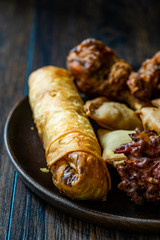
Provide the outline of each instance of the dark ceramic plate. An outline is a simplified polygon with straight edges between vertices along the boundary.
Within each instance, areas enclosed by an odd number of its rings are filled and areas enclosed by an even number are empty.
[[[146,203],[142,206],[139,206],[131,202],[129,198],[122,192],[118,190],[117,185],[120,180],[117,174],[113,168],[109,169],[112,180],[112,189],[108,194],[108,198],[106,202],[76,201],[71,200],[60,194],[52,182],[50,173],[47,174],[40,171],[40,168],[46,167],[44,151],[33,122],[32,115],[27,96],[15,106],[10,113],[6,122],[4,135],[5,139],[6,148],[13,164],[26,185],[35,193],[48,202],[58,208],[77,217],[89,222],[105,226],[123,230],[144,231],[160,232],[160,205],[157,205]]]

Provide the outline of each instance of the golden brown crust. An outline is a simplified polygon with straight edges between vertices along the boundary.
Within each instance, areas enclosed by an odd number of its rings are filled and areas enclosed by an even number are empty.
[[[140,112],[139,110],[139,114],[142,121],[143,127],[144,129],[148,129],[153,130],[160,134],[160,110],[159,108],[149,107],[144,107],[146,108],[142,108]]]
[[[106,200],[106,189],[110,184],[110,178],[106,175],[106,171],[104,166],[104,162],[100,162],[97,158],[92,155],[85,152],[73,152],[61,159],[51,166],[52,178],[54,183],[59,189],[63,193],[73,199],[75,198],[81,200]],[[106,182],[106,177],[108,178]]]
[[[67,61],[68,68],[73,78],[76,82],[79,89],[88,95],[99,96],[104,96],[108,98],[113,101],[120,101],[128,104],[132,109],[138,110],[146,106],[150,106],[150,100],[154,97],[158,97],[160,93],[160,52],[157,52],[153,58],[146,60],[142,65],[138,72],[133,72],[131,66],[125,61],[120,59],[116,56],[115,52],[106,46],[101,42],[94,39],[87,39],[70,51]]]
[[[48,167],[50,168],[53,176],[53,181],[60,191],[71,198],[78,199],[104,200],[110,187],[110,177],[106,166],[100,155],[102,153],[96,137],[88,119],[83,109],[83,103],[73,82],[66,70],[51,66],[48,66],[40,69],[32,73],[29,80],[29,97],[34,119],[36,125],[46,153],[46,159]],[[80,171],[83,167],[84,171]]]
[[[118,58],[113,50],[106,46],[100,41],[93,39],[86,39],[80,44],[71,50],[67,58],[67,65],[70,72],[72,76],[75,80],[77,84],[79,89],[83,92],[89,95],[101,96],[105,96],[113,99],[118,97],[120,91],[126,86],[126,82],[132,69],[130,65],[125,61]]]
[[[157,99],[153,99],[151,102],[152,106],[155,107],[160,108],[160,98],[155,98]]]
[[[104,97],[99,97],[92,100],[89,100],[85,103],[84,108],[87,115],[88,116],[96,121],[101,127],[112,130],[122,129],[127,130],[131,130],[136,128],[137,127],[141,129],[142,129],[142,124],[136,113],[136,112],[129,108],[124,104],[118,102],[114,102],[110,101]]]
[[[127,84],[132,94],[139,99],[144,100],[142,101],[147,101],[152,98],[158,96],[160,92],[160,52],[157,52],[151,59],[147,59],[142,65],[138,72],[133,72],[130,76],[127,82]]]
[[[127,90],[126,91],[122,91],[121,96],[121,100],[125,102],[127,104],[133,109],[135,110],[139,110],[144,107],[148,107],[151,106],[151,102],[149,100],[145,101],[140,99],[136,97]]]
[[[127,157],[123,154],[116,154],[115,155],[114,150],[122,144],[123,144],[127,143],[131,141],[129,134],[134,133],[134,131],[132,130],[118,130],[112,131],[104,129],[98,129],[98,132],[97,132],[99,140],[103,149],[102,158],[108,163],[116,167],[116,165],[121,163],[122,164],[126,158]]]
[[[123,98],[122,91],[124,91],[124,89],[127,89],[126,82],[132,70],[131,66],[124,60],[118,59],[111,67],[109,70],[109,73],[107,77],[105,78],[104,79],[103,83],[99,86],[98,93],[98,95],[106,96],[108,98],[114,100],[124,100]]]

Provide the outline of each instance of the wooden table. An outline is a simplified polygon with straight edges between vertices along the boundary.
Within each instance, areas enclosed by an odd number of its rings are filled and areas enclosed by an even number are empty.
[[[158,234],[147,235],[134,232],[131,233],[123,232],[90,224],[68,215],[43,201],[29,190],[20,179],[10,161],[5,149],[3,138],[3,130],[6,118],[11,108],[28,90],[27,85],[28,77],[31,71],[45,65],[53,64],[62,67],[66,67],[66,57],[70,49],[88,37],[93,37],[102,41],[116,51],[119,57],[123,58],[131,64],[134,69],[138,69],[143,60],[151,56],[160,49],[160,2],[155,0],[150,1],[144,0],[135,0],[131,1],[123,0],[110,1],[100,0],[94,0],[90,1],[84,0],[79,1],[75,0],[67,1],[57,0],[53,1],[45,0],[39,0],[35,1],[27,0],[21,1],[15,0],[5,1],[1,0],[0,3],[0,239],[32,239],[78,239],[142,239],[160,239]]]

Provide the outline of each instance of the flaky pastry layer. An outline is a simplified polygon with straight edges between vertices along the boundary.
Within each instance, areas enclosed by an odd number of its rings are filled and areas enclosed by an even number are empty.
[[[101,150],[98,142],[92,127],[83,109],[83,103],[75,86],[67,71],[63,69],[51,66],[47,66],[36,71],[31,74],[29,80],[29,100],[33,113],[33,117],[46,153],[46,159],[48,167],[51,170],[53,182],[61,192],[73,199],[102,200],[106,199],[107,192],[110,188],[110,177],[106,166],[101,157]]]

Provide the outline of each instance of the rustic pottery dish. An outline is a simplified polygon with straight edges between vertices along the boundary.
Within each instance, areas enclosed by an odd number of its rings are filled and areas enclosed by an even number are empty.
[[[108,195],[107,202],[78,201],[72,200],[66,197],[59,192],[52,182],[50,173],[42,172],[39,168],[46,168],[45,156],[43,148],[33,121],[32,114],[28,100],[28,96],[25,96],[11,111],[7,119],[5,126],[4,135],[6,148],[12,163],[15,167],[19,175],[27,186],[36,194],[40,197],[54,206],[85,221],[104,226],[127,231],[140,231],[160,232],[160,205],[156,205],[152,203],[146,203],[142,206],[137,205],[130,201],[130,199],[116,187],[120,179],[114,168],[109,168],[112,180],[112,188]]]

